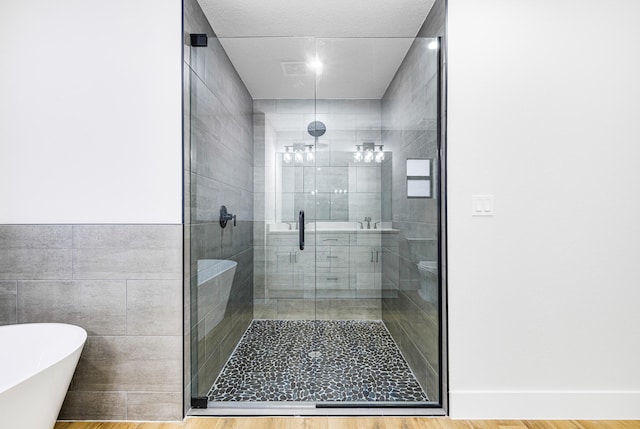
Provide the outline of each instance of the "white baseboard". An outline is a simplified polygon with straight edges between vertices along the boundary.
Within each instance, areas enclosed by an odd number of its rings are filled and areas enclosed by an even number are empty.
[[[572,419],[595,420],[640,420],[640,391],[454,391],[449,393],[449,413],[452,419]]]

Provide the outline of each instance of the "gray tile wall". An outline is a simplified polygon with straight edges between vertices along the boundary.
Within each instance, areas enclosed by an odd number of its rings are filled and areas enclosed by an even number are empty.
[[[192,345],[185,350],[185,398],[189,404],[190,397],[206,395],[222,367],[253,317],[253,245],[254,223],[253,189],[254,183],[253,101],[206,19],[196,0],[184,0],[185,41],[190,33],[205,33],[209,35],[208,47],[193,48],[185,44],[185,195],[189,196],[185,212],[185,261],[189,261],[185,276],[185,295],[190,322],[185,325],[185,340]],[[238,262],[227,307],[213,297],[197,293],[197,262],[204,259],[227,259]],[[219,224],[219,211],[222,204],[237,217],[236,226],[230,221],[224,230]],[[212,299],[212,312],[198,305],[198,301]]]
[[[436,198],[426,199],[407,198],[406,185],[406,159],[411,158],[434,158],[435,177],[439,174],[438,157],[438,64],[436,52],[427,48],[431,39],[417,38],[412,46],[382,99],[382,143],[394,153],[392,159],[385,159],[382,169],[383,183],[382,200],[391,204],[383,204],[383,220],[393,222],[393,227],[399,230],[397,241],[383,241],[382,285],[383,289],[382,312],[383,319],[431,401],[440,400],[439,373],[439,310],[437,302],[430,302],[419,294],[422,280],[416,264],[421,261],[438,261],[438,202]],[[438,1],[426,21],[422,33],[426,34],[444,24],[442,2]],[[436,179],[433,190],[439,186]]]
[[[87,330],[88,338],[60,415],[60,419],[133,420],[176,420],[182,418],[182,225],[0,225],[0,324],[44,322],[73,323]]]

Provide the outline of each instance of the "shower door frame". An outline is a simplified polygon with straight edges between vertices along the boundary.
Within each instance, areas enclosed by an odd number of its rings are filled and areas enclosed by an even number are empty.
[[[380,403],[328,402],[243,402],[235,404],[209,403],[208,409],[193,408],[186,414],[192,416],[242,416],[271,415],[275,416],[288,415],[367,415],[371,416],[394,415],[444,416],[448,414],[448,389],[447,333],[446,254],[447,245],[446,218],[447,214],[446,187],[446,69],[444,61],[447,50],[439,36],[438,65],[438,121],[437,125],[438,143],[438,186],[435,191],[438,201],[438,226],[437,230],[439,267],[438,272],[439,296],[439,326],[440,330],[439,343],[440,364],[439,368],[440,402],[435,404],[415,403]],[[316,285],[317,269],[314,269],[314,306],[317,299],[317,289]],[[313,259],[316,260],[316,242],[314,238],[313,243]],[[314,138],[314,152],[317,152],[317,138]],[[315,229],[304,233],[316,235]],[[317,113],[313,112],[316,121]],[[317,320],[316,314],[313,320]]]

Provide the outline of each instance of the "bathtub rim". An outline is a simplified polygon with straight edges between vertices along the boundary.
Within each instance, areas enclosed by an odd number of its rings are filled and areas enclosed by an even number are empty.
[[[32,323],[20,323],[0,326],[0,332],[8,330],[21,331],[19,330],[32,331],[40,327],[48,327],[54,329],[61,329],[75,333],[69,344],[64,350],[63,354],[56,358],[52,358],[41,367],[37,368],[31,368],[31,370],[25,370],[24,373],[12,380],[10,385],[0,385],[0,396],[31,378],[41,373],[46,371],[58,363],[68,358],[79,350],[83,348],[88,337],[87,331],[80,326],[66,323],[50,322],[36,322]],[[41,335],[50,335],[52,331],[37,332]],[[31,339],[37,341],[39,337],[31,337]]]

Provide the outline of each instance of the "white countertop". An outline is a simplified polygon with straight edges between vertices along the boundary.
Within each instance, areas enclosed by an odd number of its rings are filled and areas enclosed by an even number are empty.
[[[391,222],[384,222],[375,229],[374,230],[373,225],[370,229],[360,228],[359,223],[355,222],[319,222],[315,223],[310,223],[305,226],[305,233],[351,233],[364,234],[387,233],[397,233],[399,230],[391,228]],[[292,229],[289,229],[289,224],[285,223],[267,224],[267,231],[271,234],[297,234],[299,231],[295,229],[295,224],[290,225]]]

